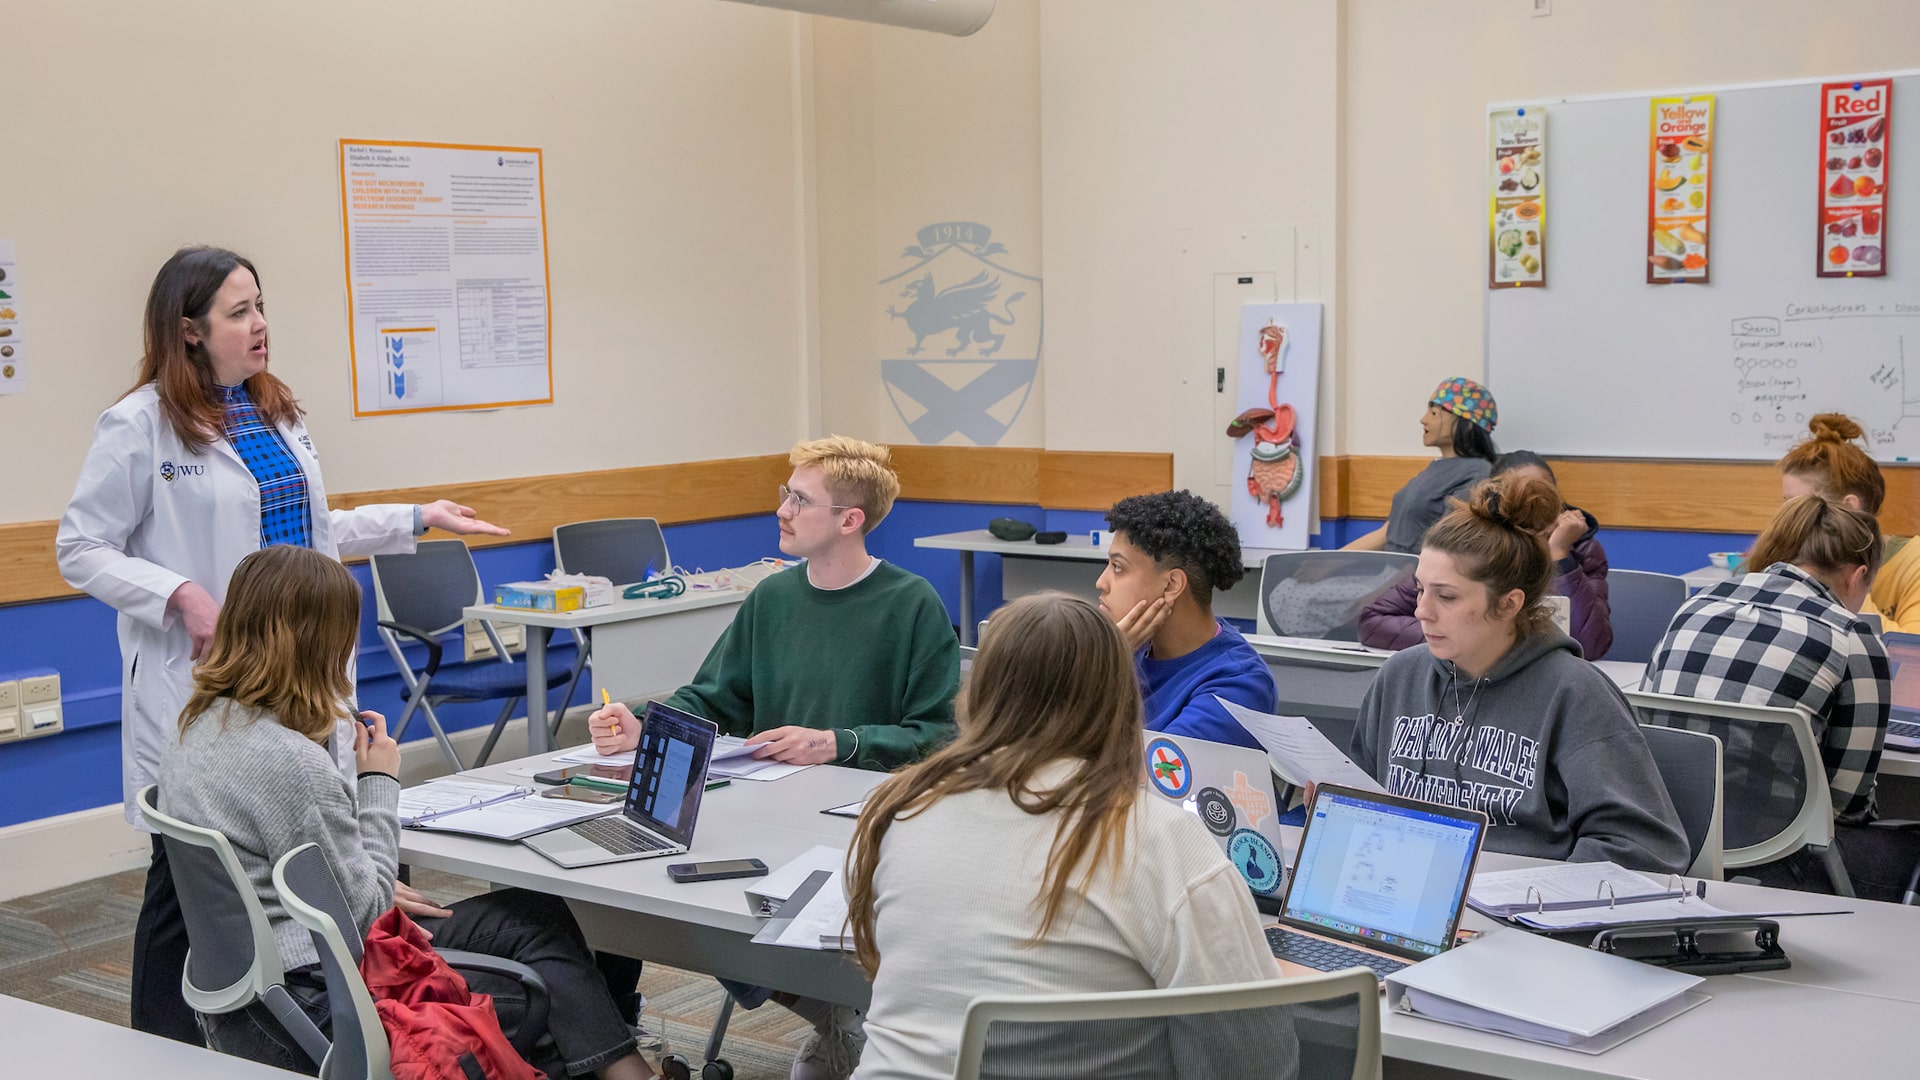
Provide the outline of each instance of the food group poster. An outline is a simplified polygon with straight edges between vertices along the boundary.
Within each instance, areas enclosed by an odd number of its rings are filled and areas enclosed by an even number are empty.
[[[541,150],[530,148],[341,139],[339,155],[355,417],[540,404],[552,402],[550,316]]]
[[[1648,204],[1649,210],[1646,281],[1650,284],[1708,282],[1710,272],[1708,244],[1711,203],[1714,102],[1712,94],[1652,99]]]
[[[23,394],[27,389],[24,331],[19,315],[20,301],[19,274],[15,254],[15,241],[0,239],[0,395]]]
[[[1490,164],[1490,220],[1489,287],[1543,287],[1546,280],[1546,206],[1545,113],[1537,107],[1493,111],[1489,116]]]
[[[1831,82],[1823,85],[1819,147],[1820,167],[1818,277],[1864,277],[1885,275],[1885,228],[1890,145],[1891,79]]]

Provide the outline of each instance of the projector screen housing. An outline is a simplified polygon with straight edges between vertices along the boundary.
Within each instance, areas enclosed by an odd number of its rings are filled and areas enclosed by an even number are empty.
[[[955,36],[967,36],[979,30],[993,14],[997,0],[731,0],[765,7],[948,34]]]

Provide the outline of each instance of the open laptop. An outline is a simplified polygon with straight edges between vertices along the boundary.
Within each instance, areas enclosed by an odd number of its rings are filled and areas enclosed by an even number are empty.
[[[689,850],[702,798],[707,771],[718,729],[713,722],[652,701],[646,708],[633,772],[621,814],[602,816],[525,838],[522,842],[558,865],[570,868],[679,854]]]
[[[1170,734],[1147,732],[1146,757],[1149,790],[1197,815],[1269,913],[1278,911],[1278,898],[1284,890],[1284,860],[1279,815],[1285,809],[1275,794],[1269,760],[1265,751]]]
[[[1890,718],[1884,744],[1886,748],[1913,752],[1920,751],[1920,635],[1894,632],[1881,637],[1892,670]]]
[[[1287,975],[1365,966],[1383,976],[1453,946],[1472,874],[1488,824],[1487,816],[1476,811],[1333,785],[1319,785],[1310,807],[1290,883],[1276,926],[1265,931],[1269,945]]]

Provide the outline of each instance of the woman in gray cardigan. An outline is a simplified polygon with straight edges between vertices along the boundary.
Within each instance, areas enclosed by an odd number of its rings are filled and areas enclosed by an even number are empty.
[[[377,713],[362,712],[357,723],[345,705],[352,692],[348,663],[356,643],[360,605],[359,586],[341,563],[304,548],[277,545],[246,556],[233,575],[209,651],[195,670],[195,689],[180,719],[180,739],[162,754],[158,806],[170,816],[223,833],[230,841],[268,916],[294,998],[323,1031],[328,1027],[327,989],[310,936],[288,917],[270,878],[273,865],[287,852],[312,841],[326,852],[363,937],[378,916],[397,903],[441,946],[505,957],[529,965],[545,979],[551,999],[548,1027],[569,1074],[628,1080],[651,1077],[570,912],[557,898],[516,889],[486,894],[442,908],[398,881],[398,747]],[[265,1007],[257,1003],[239,1012],[201,1017],[212,1045],[223,1052],[310,1074],[315,1067]],[[326,744],[350,727],[358,775],[351,784],[340,773]],[[473,987],[510,1006],[518,984],[474,976]]]

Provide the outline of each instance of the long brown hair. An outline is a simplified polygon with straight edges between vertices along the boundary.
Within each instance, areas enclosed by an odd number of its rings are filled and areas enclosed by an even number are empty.
[[[1885,547],[1875,515],[1816,495],[1805,495],[1783,504],[1749,553],[1747,566],[1760,570],[1779,562],[1792,563],[1824,579],[1849,573],[1853,567],[1867,566],[1869,583],[1880,567]]]
[[[1422,546],[1452,555],[1462,575],[1487,587],[1490,604],[1518,588],[1525,599],[1516,621],[1516,633],[1522,637],[1544,632],[1551,624],[1551,614],[1541,601],[1551,584],[1552,561],[1543,534],[1561,512],[1564,505],[1555,485],[1529,475],[1509,471],[1475,486],[1467,502],[1459,502],[1426,532]]]
[[[178,722],[182,732],[223,698],[270,713],[284,726],[318,742],[330,735],[338,718],[351,718],[346,704],[354,691],[347,672],[358,634],[361,589],[350,573],[337,561],[302,547],[279,545],[251,553],[236,567],[207,653],[194,669],[195,689]]]
[[[1842,413],[1822,413],[1814,416],[1809,423],[1810,437],[1791,448],[1777,465],[1783,473],[1801,478],[1826,497],[1838,500],[1847,495],[1856,496],[1862,510],[1877,516],[1884,501],[1886,486],[1881,470],[1869,455],[1853,442],[1863,437],[1864,431],[1857,422]]]
[[[1083,887],[1102,867],[1117,869],[1124,858],[1130,817],[1138,804],[1143,772],[1143,706],[1131,657],[1113,623],[1089,602],[1058,592],[1042,592],[1017,599],[995,613],[958,702],[959,735],[953,743],[883,783],[868,799],[857,826],[847,873],[850,924],[858,961],[870,976],[878,971],[873,882],[884,837],[894,821],[914,816],[946,796],[979,790],[1002,790],[1029,815],[1061,814],[1035,904],[1041,910],[1041,925],[1029,945],[1044,939],[1061,912],[1076,876]],[[1035,774],[1062,760],[1082,763],[1077,771],[1054,788],[1033,790]]]
[[[196,452],[213,442],[223,432],[223,410],[215,390],[215,378],[203,345],[188,343],[182,319],[190,320],[204,330],[216,293],[235,269],[245,267],[259,286],[259,275],[251,262],[234,252],[211,246],[182,247],[162,265],[151,286],[144,315],[144,350],[131,393],[150,383],[156,384],[161,411],[180,439]],[[269,423],[291,423],[302,411],[288,387],[266,370],[245,381],[248,395]]]

